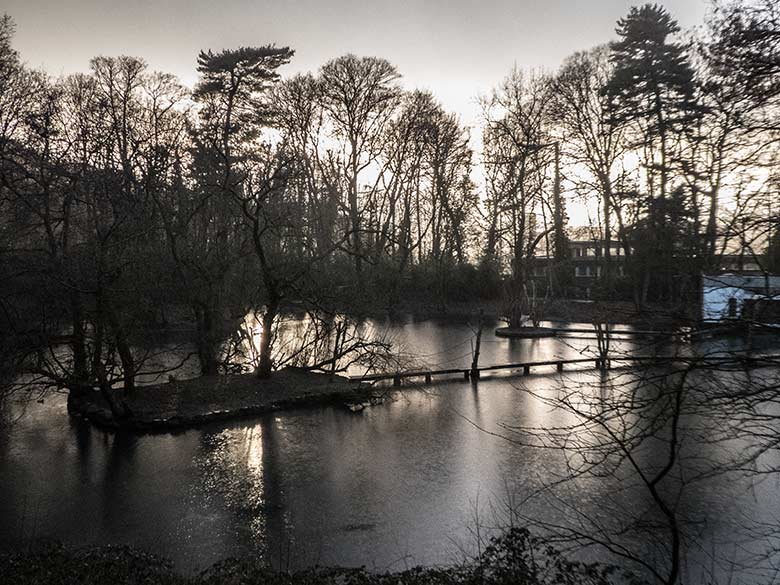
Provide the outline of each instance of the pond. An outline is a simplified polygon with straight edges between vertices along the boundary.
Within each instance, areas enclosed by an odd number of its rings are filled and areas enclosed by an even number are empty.
[[[180,571],[194,572],[228,556],[250,556],[284,569],[323,565],[365,566],[378,571],[457,562],[478,549],[496,528],[537,518],[556,523],[572,521],[572,512],[594,519],[652,505],[645,493],[616,484],[616,478],[584,478],[561,486],[553,495],[540,491],[568,470],[565,453],[533,448],[506,431],[506,425],[551,428],[566,422],[566,414],[550,406],[545,399],[583,382],[597,382],[598,373],[569,371],[559,375],[550,369],[528,377],[493,376],[474,383],[455,379],[394,393],[391,400],[358,413],[335,407],[284,412],[228,424],[215,424],[175,434],[142,436],[103,433],[67,416],[62,395],[28,405],[23,415],[0,436],[0,546],[12,546],[26,538],[51,537],[73,545],[128,543],[173,559]],[[747,559],[762,550],[763,542],[747,533],[754,519],[780,525],[780,500],[775,476],[757,482],[741,476],[715,477],[688,485],[675,504],[695,529],[696,541],[686,542],[686,570],[747,574],[745,568],[718,567],[711,557]],[[401,322],[372,324],[390,331],[397,344],[429,366],[468,367],[474,331],[466,322],[408,320]],[[586,336],[525,340],[495,338],[491,322],[483,337],[481,365],[588,356],[596,341]],[[614,350],[633,352],[652,351],[651,342],[639,338],[613,343]],[[636,544],[650,556],[658,553],[650,542]],[[588,559],[607,558],[593,548],[585,554]],[[762,569],[753,560],[744,562],[760,574]]]

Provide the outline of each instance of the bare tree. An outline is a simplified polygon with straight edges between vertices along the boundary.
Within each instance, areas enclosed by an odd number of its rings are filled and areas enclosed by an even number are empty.
[[[553,80],[551,117],[559,132],[566,138],[562,141],[564,154],[574,165],[583,165],[587,170],[587,174],[572,172],[568,178],[576,183],[578,190],[595,194],[599,202],[601,235],[604,242],[603,267],[603,277],[609,290],[613,277],[612,261],[613,219],[617,222],[617,235],[626,255],[630,257],[631,249],[628,240],[626,223],[620,199],[620,185],[623,173],[620,163],[627,150],[623,129],[612,122],[606,90],[612,71],[608,47],[602,46],[587,52],[576,53],[567,59]]]
[[[548,171],[553,161],[548,121],[548,105],[550,94],[549,80],[543,76],[527,76],[516,70],[508,77],[486,105],[486,125],[483,135],[483,153],[487,185],[487,226],[485,258],[501,258],[500,251],[505,248],[511,276],[507,283],[507,298],[510,327],[520,327],[523,322],[523,313],[528,314],[528,306],[537,296],[535,288],[531,287],[534,259],[538,252],[550,251],[554,248],[549,243],[549,236],[562,226],[555,222],[557,205],[546,186],[549,182]]]
[[[394,66],[384,59],[347,55],[330,61],[321,68],[320,77],[321,100],[335,137],[339,142],[335,154],[345,193],[344,209],[349,222],[350,240],[349,253],[353,256],[358,285],[361,285],[362,264],[365,256],[363,218],[366,208],[375,205],[376,188],[371,188],[366,192],[362,192],[360,182],[361,174],[376,163],[381,151],[385,128],[392,116],[398,103],[400,91],[397,81],[400,76]]]

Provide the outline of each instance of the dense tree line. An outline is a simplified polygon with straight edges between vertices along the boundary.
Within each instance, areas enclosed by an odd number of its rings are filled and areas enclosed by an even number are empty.
[[[745,251],[767,271],[779,269],[777,145],[780,90],[780,17],[775,1],[716,4],[703,34],[685,39],[673,17],[657,4],[635,7],[617,23],[616,42],[570,56],[555,73],[512,72],[483,102],[484,121],[477,137],[428,92],[402,89],[400,72],[384,58],[347,55],[327,61],[318,72],[282,78],[280,71],[294,56],[293,49],[271,45],[201,52],[197,60],[200,80],[192,91],[133,57],[95,57],[89,73],[53,79],[26,66],[11,44],[15,25],[7,15],[0,22],[0,266],[4,369],[15,372],[18,365],[75,394],[98,387],[121,415],[112,387],[131,392],[148,356],[148,341],[172,322],[188,322],[195,332],[195,349],[203,374],[216,374],[226,369],[225,341],[251,312],[263,326],[255,363],[261,377],[285,360],[276,355],[279,315],[295,304],[320,323],[301,363],[335,371],[346,350],[366,347],[342,315],[400,308],[422,298],[443,308],[453,300],[503,296],[508,319],[516,323],[533,308],[533,298],[574,295],[567,237],[566,202],[577,198],[593,201],[593,223],[605,241],[599,290],[609,299],[627,295],[638,304],[675,305],[692,299],[698,273],[718,270],[725,254]],[[617,271],[610,243],[621,246],[625,270]]]

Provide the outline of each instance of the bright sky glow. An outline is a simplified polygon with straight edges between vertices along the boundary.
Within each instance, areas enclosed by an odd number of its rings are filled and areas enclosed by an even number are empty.
[[[86,70],[92,56],[126,54],[144,58],[153,68],[175,74],[188,86],[196,81],[195,60],[199,50],[274,43],[293,47],[297,54],[285,72],[316,71],[326,60],[349,52],[386,58],[400,68],[406,87],[431,89],[448,110],[458,112],[465,123],[474,124],[478,119],[476,96],[487,93],[516,65],[522,68],[555,69],[568,54],[613,40],[616,20],[641,1],[619,0],[387,0],[382,2],[355,0],[116,0],[4,0],[2,9],[14,18],[18,26],[15,44],[29,65],[42,67],[54,75]],[[706,0],[668,0],[663,3],[685,29],[702,23],[708,6]]]
[[[613,40],[616,21],[640,0],[401,0],[380,2],[359,0],[112,0],[5,0],[2,7],[17,23],[15,46],[29,65],[42,68],[54,76],[88,70],[90,58],[99,55],[130,55],[144,58],[152,68],[177,75],[184,84],[192,86],[197,79],[196,58],[199,50],[268,44],[288,45],[297,51],[292,63],[282,70],[283,75],[316,70],[328,60],[346,53],[384,57],[399,68],[405,88],[429,89],[448,111],[456,112],[464,123],[475,128],[480,123],[479,97],[486,95],[515,67],[554,71],[568,54]],[[686,30],[703,23],[709,5],[707,0],[667,0],[662,3]],[[588,223],[588,208],[576,201],[567,206],[572,224]]]

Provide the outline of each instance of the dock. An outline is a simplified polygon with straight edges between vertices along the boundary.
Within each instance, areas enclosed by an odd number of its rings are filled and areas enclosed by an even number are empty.
[[[698,367],[710,367],[732,363],[753,368],[772,365],[777,366],[780,359],[780,353],[757,356],[740,355],[712,356],[681,356],[677,355],[639,356],[616,355],[605,358],[589,357],[535,361],[485,366],[474,368],[455,368],[436,370],[417,370],[401,372],[368,374],[361,376],[350,376],[350,381],[371,382],[392,380],[394,386],[401,386],[404,379],[422,379],[425,384],[431,384],[434,377],[459,375],[465,380],[480,379],[482,372],[509,371],[526,376],[532,374],[532,369],[554,366],[556,373],[563,372],[566,366],[588,364],[593,367],[581,368],[575,371],[586,371],[592,369],[603,371],[610,369],[616,364],[627,366],[644,363],[649,364],[668,362],[693,363]]]

